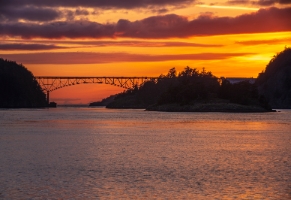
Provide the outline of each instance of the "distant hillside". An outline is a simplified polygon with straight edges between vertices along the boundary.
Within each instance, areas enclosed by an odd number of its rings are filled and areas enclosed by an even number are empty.
[[[24,66],[20,65],[15,62],[5,60],[0,57],[0,108],[23,108],[46,107],[46,97],[38,83],[31,72],[27,70]]]
[[[273,57],[273,58],[266,67],[265,71],[261,73],[258,77],[256,82],[258,86],[259,92],[260,94],[264,95],[267,100],[272,108],[291,108],[291,48],[286,48],[284,50]]]
[[[117,95],[112,95],[106,98],[101,100],[102,101],[94,102],[90,103],[89,106],[106,106],[110,103],[114,101],[114,99],[116,96]]]

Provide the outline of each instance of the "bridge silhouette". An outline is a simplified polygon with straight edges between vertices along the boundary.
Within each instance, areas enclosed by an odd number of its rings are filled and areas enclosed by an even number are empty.
[[[104,77],[100,76],[92,77],[72,77],[50,76],[36,76],[35,78],[44,92],[46,92],[47,103],[49,104],[49,98],[50,92],[66,87],[81,84],[108,84],[120,87],[127,89],[131,89],[135,87],[139,87],[143,84],[148,81],[151,81],[158,82],[156,81],[162,77]],[[255,78],[230,77],[226,78],[224,77],[220,77],[222,78],[217,78],[221,81],[222,79],[226,79],[230,81],[231,83],[235,83],[243,81],[250,81],[248,82],[253,83],[255,82]]]
[[[35,78],[44,92],[46,92],[47,103],[49,104],[49,98],[50,92],[66,87],[67,87],[80,84],[108,84],[120,87],[127,89],[130,89],[135,87],[139,87],[143,84],[148,81],[157,81],[159,77],[68,77],[48,76],[36,76]]]

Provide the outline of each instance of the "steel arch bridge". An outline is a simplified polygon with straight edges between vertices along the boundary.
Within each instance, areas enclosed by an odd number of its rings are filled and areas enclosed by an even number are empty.
[[[66,87],[81,84],[108,84],[120,87],[127,89],[130,89],[135,87],[139,87],[143,84],[148,81],[157,81],[159,77],[69,77],[47,76],[35,76],[36,80],[39,84],[43,91],[46,92],[47,96],[47,102],[49,105],[49,96],[50,92]]]

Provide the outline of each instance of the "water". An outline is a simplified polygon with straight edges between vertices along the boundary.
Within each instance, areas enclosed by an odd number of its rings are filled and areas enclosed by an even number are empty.
[[[39,110],[0,110],[0,199],[199,199],[291,199],[291,110],[285,110],[275,113],[247,113],[243,114],[235,113],[176,113],[148,112],[141,110],[110,110],[103,108],[58,108]]]

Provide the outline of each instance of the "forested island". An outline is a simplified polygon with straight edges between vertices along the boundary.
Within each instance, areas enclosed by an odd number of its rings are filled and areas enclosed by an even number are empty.
[[[291,48],[285,48],[285,50],[277,54],[270,62],[262,73],[258,77],[255,83],[251,83],[248,81],[244,81],[232,84],[226,79],[216,77],[210,72],[204,69],[200,71],[194,68],[187,67],[181,72],[177,73],[175,68],[170,69],[166,75],[161,75],[157,81],[151,81],[145,82],[142,86],[127,90],[117,95],[112,102],[105,107],[110,108],[140,108],[152,111],[165,111],[220,112],[268,112],[273,111],[272,108],[291,108]]]
[[[23,65],[17,64],[16,62],[5,60],[0,57],[0,108],[34,108],[45,107],[47,106],[46,97],[38,83],[32,73],[26,69]]]
[[[257,79],[256,84],[258,87],[259,93],[264,96],[269,103],[272,108],[283,109],[291,109],[291,48],[285,48],[285,50],[279,53],[273,57],[266,67],[266,69],[261,73],[259,75]]]
[[[144,108],[151,111],[156,111],[203,112],[263,112],[272,111],[265,98],[259,94],[256,85],[246,81],[232,84],[226,79],[220,79],[204,69],[200,71],[194,68],[186,67],[182,72],[178,73],[176,72],[175,68],[170,69],[167,75],[161,75],[157,82],[153,81],[145,82],[140,88],[136,87],[119,94],[115,97],[114,101],[108,104],[106,108]]]

